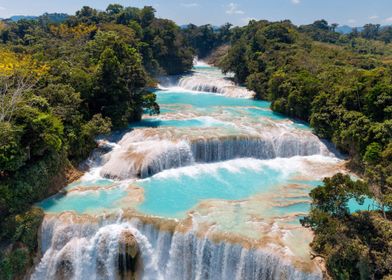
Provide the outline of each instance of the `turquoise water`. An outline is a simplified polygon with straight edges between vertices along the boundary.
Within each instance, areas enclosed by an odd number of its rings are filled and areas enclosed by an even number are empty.
[[[208,199],[239,200],[244,199],[256,194],[269,192],[275,186],[284,181],[283,175],[277,170],[266,167],[258,170],[253,170],[242,168],[233,172],[224,168],[219,168],[212,172],[205,169],[196,175],[179,173],[174,176],[154,176],[137,184],[145,189],[145,200],[137,209],[148,214],[170,217],[177,217],[181,216],[202,201]],[[169,172],[163,172],[164,175]],[[192,169],[190,166],[187,170]]]
[[[194,111],[200,111],[206,114],[210,114],[222,110],[236,117],[247,116],[254,118],[258,118],[262,117],[280,121],[284,120],[288,120],[287,116],[274,112],[270,108],[271,102],[249,99],[228,97],[217,94],[207,93],[196,93],[173,91],[175,92],[158,90],[154,92],[157,96],[157,102],[161,105],[161,114],[170,113],[175,113],[176,111],[170,108],[165,107],[165,105],[191,105]],[[200,125],[197,120],[193,121],[172,122],[166,121],[152,123],[152,125],[167,126],[174,126],[179,127],[188,125],[191,126],[198,126]],[[311,130],[308,124],[303,122],[291,119],[295,128],[306,130]]]
[[[133,123],[135,124],[130,125],[130,128],[146,128],[169,127],[200,127],[221,126],[225,126],[225,124],[221,122],[211,120],[199,118],[190,119],[174,120],[163,120],[155,118],[151,118],[149,119],[145,119],[139,122]]]
[[[207,65],[195,65],[193,68],[196,70],[200,70],[215,71],[220,71],[219,68],[213,66]]]
[[[378,209],[377,204],[373,199],[367,198],[363,201],[365,202],[361,205],[354,199],[351,199],[348,204],[348,206],[351,212],[364,211],[372,210],[376,210]]]
[[[58,195],[48,199],[40,203],[39,206],[43,208],[46,212],[55,213],[59,213],[67,211],[74,211],[80,214],[87,213],[96,213],[99,211],[107,211],[114,210],[118,208],[118,202],[127,195],[127,192],[121,188],[116,188],[108,190],[94,190],[82,192],[72,192],[65,195]]]
[[[273,212],[274,210],[275,215],[286,215],[290,213],[304,213],[309,212],[310,208],[310,204],[305,202],[302,202],[298,203],[294,203],[290,205],[286,206],[278,207],[274,207]],[[299,216],[297,220],[299,221]]]
[[[289,177],[294,177],[298,172],[287,175],[283,167],[271,167],[258,161],[249,159],[249,162],[257,162],[256,167],[247,165],[237,166],[233,169],[227,166],[205,165],[188,167],[175,171],[169,170],[148,179],[140,180],[135,183],[144,189],[144,201],[136,208],[143,213],[168,217],[183,217],[185,213],[196,207],[201,202],[207,200],[238,200],[247,199],[255,195],[273,193],[275,187],[287,184],[302,184],[311,187],[319,185],[321,181],[294,181]],[[130,129],[137,129],[163,127],[174,127],[179,128],[221,126],[231,125],[230,120],[245,116],[258,123],[261,117],[276,121],[283,121],[289,118],[271,111],[269,102],[247,99],[226,97],[218,94],[204,93],[195,93],[184,91],[168,91],[156,90],[157,101],[160,105],[163,113],[183,113],[180,108],[185,108],[199,117],[180,118],[170,119],[170,115],[164,118],[157,117],[144,119],[140,122],[130,125]],[[110,209],[117,209],[123,200],[129,193],[119,186],[106,189],[116,184],[115,180],[104,179],[99,177],[71,184],[65,189],[72,192],[62,196],[56,196],[44,201],[40,205],[47,212],[75,211],[79,213],[94,212]],[[294,201],[291,206],[279,207],[274,210],[280,213],[303,212],[308,210],[309,204]],[[294,126],[301,129],[308,130],[309,128],[306,124],[299,122],[294,122]],[[206,66],[196,67],[197,70],[216,72],[217,70]],[[229,121],[221,121],[213,117],[223,113],[223,119]],[[300,198],[306,199],[307,191],[305,190]],[[76,187],[80,190],[73,191]]]
[[[232,98],[223,96],[218,94],[206,93],[197,93],[170,91],[163,91],[160,90],[155,92],[157,96],[157,102],[161,105],[165,105],[182,104],[191,105],[195,107],[204,108],[214,107],[219,106],[219,107],[230,106],[252,107],[254,106],[262,108],[269,109],[270,106],[270,102],[264,101],[258,101],[250,99],[236,98]]]

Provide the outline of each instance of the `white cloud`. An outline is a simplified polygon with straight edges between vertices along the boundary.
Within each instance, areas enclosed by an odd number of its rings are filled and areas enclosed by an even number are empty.
[[[197,3],[181,3],[181,6],[188,8],[198,7],[200,5]]]
[[[386,18],[385,21],[386,22],[391,23],[392,21],[392,17],[388,17],[390,18]]]
[[[0,10],[6,10],[6,8],[1,6],[0,5]]]
[[[290,1],[294,4],[300,4],[301,0],[292,0]]]
[[[357,21],[354,19],[349,19],[347,22],[350,24],[355,24]]]
[[[239,10],[239,5],[235,3],[230,3],[227,7],[226,14],[231,14],[229,15],[238,14],[244,14],[244,10],[243,12],[240,8]]]
[[[371,20],[374,20],[379,18],[379,16],[375,15],[371,15],[373,16],[369,16],[370,21]]]

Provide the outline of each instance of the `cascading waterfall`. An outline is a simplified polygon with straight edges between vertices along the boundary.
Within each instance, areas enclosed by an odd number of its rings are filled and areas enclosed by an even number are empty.
[[[252,98],[255,94],[255,93],[244,88],[240,88],[233,82],[225,78],[217,78],[215,77],[211,78],[205,75],[199,75],[194,75],[181,78],[179,82],[179,87],[188,90],[203,92],[208,92],[221,94],[225,96],[231,97],[248,98]]]
[[[128,146],[123,139],[121,148],[116,149],[111,153],[106,155],[107,159],[101,170],[101,175],[105,177],[125,179],[138,177],[145,178],[157,173],[163,170],[181,166],[185,166],[190,164],[194,161],[190,151],[188,143],[182,141],[178,143],[165,140],[161,141],[150,141],[136,142],[130,141]]]
[[[79,224],[65,223],[52,219],[44,222],[42,228],[42,259],[31,278],[34,279],[110,279],[127,278],[120,276],[131,275],[136,276],[138,263],[137,256],[142,253],[143,269],[143,273],[149,276],[144,279],[161,279],[160,275],[150,243],[145,236],[129,223],[117,223],[113,224],[107,223],[102,225],[87,223]]]
[[[160,86],[164,89],[176,88],[179,89],[200,92],[204,92],[215,93],[223,95],[228,97],[245,98],[252,98],[255,96],[255,92],[245,89],[247,88],[239,87],[226,75],[222,75],[222,73],[216,69],[211,67],[204,63],[197,61],[194,62],[197,70],[192,73],[192,74],[181,77],[182,76],[166,77],[160,77]]]
[[[150,126],[135,126],[130,132],[117,134],[107,141],[101,140],[99,147],[84,166],[90,169],[81,180],[67,187],[63,195],[46,200],[40,204],[47,213],[41,228],[40,239],[41,259],[30,276],[32,280],[61,279],[181,279],[237,279],[322,279],[320,267],[308,255],[312,233],[299,225],[298,218],[308,211],[309,204],[308,191],[324,177],[338,171],[342,164],[312,132],[281,116],[274,115],[268,108],[268,103],[251,100],[255,93],[237,86],[217,69],[198,62],[192,74],[182,77],[161,78],[165,90],[156,92],[161,106],[161,116],[150,120]]]
[[[149,136],[150,131],[136,130],[138,131],[128,133],[119,143],[117,149],[106,155],[106,161],[101,170],[101,175],[105,177],[125,179],[139,177],[144,178],[148,177],[167,169],[175,168],[189,165],[196,162],[201,163],[207,163],[247,157],[259,159],[271,159],[279,157],[287,158],[297,156],[322,155],[329,155],[330,153],[326,146],[316,137],[309,132],[300,134],[288,132],[276,135],[270,132],[263,135],[257,136],[246,135],[240,136],[222,136],[200,137],[192,138],[186,137],[172,140],[163,139],[158,135]]]
[[[271,252],[265,250],[245,248],[239,244],[220,241],[212,241],[207,236],[201,237],[193,229],[186,232],[160,230],[154,225],[146,224],[134,219],[130,222],[119,220],[111,222],[107,220],[100,222],[91,222],[87,219],[82,223],[78,222],[73,223],[72,219],[64,219],[47,218],[42,227],[42,259],[31,278],[37,279],[132,279],[128,276],[144,279],[258,279],[321,279],[321,271],[302,271],[294,267],[290,263]],[[123,263],[127,256],[130,261]]]

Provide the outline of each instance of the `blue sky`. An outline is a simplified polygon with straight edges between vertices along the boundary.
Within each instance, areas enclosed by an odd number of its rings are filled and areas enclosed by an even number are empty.
[[[0,17],[8,17],[12,15],[39,15],[45,12],[63,12],[72,14],[82,6],[87,5],[99,9],[105,9],[109,3],[117,3],[127,6],[134,6],[141,7],[145,5],[152,5],[156,10],[159,17],[169,18],[180,24],[185,24],[191,22],[197,24],[204,24],[209,23],[219,25],[228,22],[238,25],[245,25],[249,19],[257,19],[278,20],[289,19],[296,24],[303,24],[310,23],[317,19],[323,18],[332,23],[338,23],[342,25],[360,26],[370,22],[385,25],[392,24],[392,0],[228,0],[110,0],[11,0],[0,0]]]

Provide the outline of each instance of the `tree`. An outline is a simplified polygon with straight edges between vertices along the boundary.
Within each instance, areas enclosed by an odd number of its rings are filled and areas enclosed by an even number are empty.
[[[245,41],[240,41],[232,47],[229,51],[228,55],[224,59],[222,63],[222,70],[226,73],[230,72],[234,72],[237,83],[245,83],[246,79],[249,74],[249,72],[245,55],[247,50],[246,43]]]
[[[136,8],[130,7],[126,7],[128,8],[124,8],[120,13],[119,12],[116,18],[116,23],[119,24],[128,25],[131,21],[135,21],[139,23],[140,23],[140,10]]]
[[[367,39],[375,39],[378,37],[380,28],[380,24],[367,24],[363,27],[363,31],[361,32],[361,36]]]
[[[391,210],[392,204],[392,146],[391,137],[389,137],[389,142],[383,151],[382,146],[376,142],[372,143],[367,147],[366,152],[364,156],[364,160],[366,163],[366,174],[368,178],[369,182],[373,188],[375,192],[375,197],[379,204],[384,217],[386,219],[386,213],[387,209]]]
[[[315,28],[323,30],[330,30],[330,28],[328,22],[325,20],[318,20],[316,21],[312,24]]]
[[[38,66],[32,58],[28,56],[19,56],[14,53],[0,49],[1,54],[0,61],[0,121],[5,121],[9,122],[18,108],[19,103],[23,100],[25,96],[34,86],[38,80],[39,77],[47,71],[47,66]]]
[[[335,218],[343,218],[349,215],[350,211],[348,207],[348,203],[350,199],[355,199],[359,204],[363,204],[365,197],[371,195],[368,186],[365,182],[359,180],[354,182],[349,175],[338,174],[330,178],[324,179],[324,186],[317,187],[311,191],[310,195],[312,199],[312,209],[317,209],[326,213]]]
[[[336,28],[340,25],[336,23],[332,23],[334,24],[331,24],[331,30],[332,32],[336,32]]]
[[[141,62],[141,58],[136,49],[127,46],[117,35],[112,32],[99,32],[91,46],[94,58],[100,53],[97,69],[93,96],[89,100],[89,106],[94,114],[100,113],[105,117],[109,117],[115,127],[122,127],[126,125],[131,121],[140,119],[143,109],[143,105],[147,104],[154,107],[156,104],[143,102],[144,88],[146,84],[146,74],[143,69]]]
[[[13,125],[9,122],[0,122],[0,178],[5,177],[6,173],[10,172],[14,172],[24,165],[28,158],[27,152],[23,146],[21,141],[23,134],[22,128]]]
[[[124,8],[122,5],[116,4],[109,4],[107,8],[106,7],[106,12],[110,15],[115,15],[120,13]]]
[[[98,23],[99,19],[98,18],[98,12],[97,10],[87,6],[83,6],[82,9],[76,12],[76,18],[81,22],[87,24],[93,24]]]
[[[140,12],[140,17],[142,29],[148,26],[152,23],[155,18],[155,14],[156,10],[151,6],[145,6]]]
[[[294,38],[291,35],[288,28],[282,24],[272,24],[263,29],[263,33],[265,37],[269,40],[271,40],[277,42],[290,44],[294,42]]]

